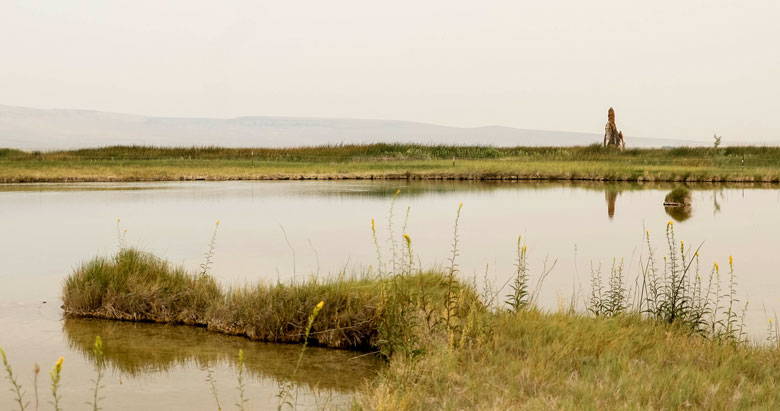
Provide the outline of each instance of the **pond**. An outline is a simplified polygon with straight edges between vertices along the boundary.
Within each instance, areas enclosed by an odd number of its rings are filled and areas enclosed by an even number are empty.
[[[768,316],[780,310],[780,266],[775,255],[780,231],[780,190],[774,185],[695,185],[691,210],[668,210],[663,207],[664,197],[675,185],[551,182],[485,183],[381,181],[373,182],[338,181],[334,182],[234,182],[0,185],[0,343],[31,393],[32,364],[37,360],[45,372],[61,355],[65,357],[63,392],[67,408],[75,408],[87,401],[92,372],[90,348],[96,334],[103,336],[108,366],[104,395],[107,409],[140,408],[188,409],[213,402],[204,366],[212,367],[223,406],[236,402],[236,361],[239,347],[245,352],[250,398],[255,408],[275,408],[279,381],[289,381],[299,347],[251,343],[241,338],[216,335],[198,328],[85,320],[62,320],[59,298],[63,279],[86,258],[114,253],[123,234],[127,243],[194,270],[202,263],[217,222],[216,249],[210,272],[226,286],[262,281],[293,281],[308,277],[377,269],[377,254],[371,234],[371,219],[375,219],[382,255],[389,259],[388,216],[393,195],[400,189],[394,210],[394,231],[399,241],[408,208],[407,232],[410,236],[416,265],[425,269],[448,264],[457,209],[462,201],[457,262],[462,277],[482,289],[487,280],[499,300],[509,291],[501,286],[514,274],[518,234],[528,246],[532,282],[549,269],[539,294],[539,305],[551,310],[575,300],[579,311],[590,294],[591,265],[608,272],[613,261],[622,262],[629,287],[635,292],[640,286],[640,261],[646,261],[648,252],[644,232],[648,230],[659,261],[666,251],[666,223],[673,218],[676,238],[700,249],[703,276],[717,260],[723,267],[733,255],[740,309],[750,299],[746,322],[754,339],[763,340]],[[377,359],[350,352],[310,349],[295,380],[300,387],[299,405],[315,407],[322,401],[342,403],[382,365]],[[10,392],[0,386],[0,406],[11,406]]]

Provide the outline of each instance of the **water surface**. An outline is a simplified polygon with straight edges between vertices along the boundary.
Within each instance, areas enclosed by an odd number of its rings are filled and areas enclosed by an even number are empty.
[[[226,285],[263,281],[285,281],[346,271],[376,270],[377,258],[371,235],[371,218],[375,219],[384,258],[391,255],[387,224],[391,199],[398,188],[394,226],[397,239],[409,206],[408,228],[417,265],[426,268],[444,264],[450,254],[455,216],[459,203],[464,202],[459,228],[459,267],[462,276],[482,286],[486,278],[496,292],[513,274],[518,234],[527,242],[533,279],[554,265],[541,290],[539,304],[551,309],[574,296],[581,310],[589,291],[590,267],[622,260],[632,289],[640,260],[648,255],[642,235],[647,228],[661,259],[667,221],[674,218],[677,237],[698,247],[706,273],[716,259],[723,266],[733,254],[740,300],[751,299],[747,322],[755,338],[762,339],[767,312],[780,311],[780,268],[776,256],[780,226],[780,191],[774,186],[694,185],[692,210],[671,213],[661,205],[672,185],[573,183],[340,182],[238,182],[0,185],[0,340],[20,374],[28,379],[35,360],[47,368],[61,355],[65,356],[64,396],[74,409],[85,401],[91,375],[89,346],[97,333],[103,337],[110,366],[105,395],[115,409],[132,397],[130,408],[144,403],[151,408],[185,409],[212,401],[202,366],[212,364],[225,406],[235,402],[235,358],[239,347],[246,351],[253,405],[274,408],[277,381],[291,378],[290,362],[298,347],[250,343],[240,338],[214,335],[197,328],[62,319],[59,296],[63,279],[86,258],[115,253],[120,233],[128,229],[126,242],[194,270],[201,264],[217,220],[221,220],[211,273]],[[341,402],[376,369],[376,362],[340,351],[310,350],[306,372],[295,378],[302,388],[301,403],[314,406],[323,395]],[[10,393],[0,388],[0,406],[10,406]]]

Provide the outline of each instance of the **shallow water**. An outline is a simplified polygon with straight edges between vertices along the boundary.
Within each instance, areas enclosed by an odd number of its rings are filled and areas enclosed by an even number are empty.
[[[133,399],[128,409],[146,405],[151,408],[186,409],[212,401],[202,364],[213,363],[224,406],[235,403],[235,358],[240,347],[246,352],[253,406],[276,406],[277,379],[290,378],[290,356],[296,355],[298,347],[255,344],[240,338],[211,335],[204,330],[184,327],[62,320],[59,297],[62,280],[86,258],[116,252],[118,233],[127,229],[127,242],[195,270],[202,262],[217,220],[221,220],[211,272],[226,285],[283,280],[377,267],[370,225],[375,218],[384,258],[391,256],[387,231],[388,210],[395,190],[402,189],[395,206],[395,235],[399,238],[407,207],[411,207],[407,226],[417,264],[425,268],[447,263],[458,203],[464,202],[459,228],[459,264],[461,275],[482,285],[485,275],[497,291],[512,275],[518,234],[527,242],[533,279],[537,278],[545,263],[554,267],[541,288],[540,305],[553,309],[574,294],[580,309],[590,290],[590,265],[602,263],[606,272],[614,258],[624,259],[626,276],[634,289],[639,260],[647,255],[642,233],[648,229],[659,259],[664,255],[666,222],[675,217],[676,238],[701,249],[702,272],[708,274],[713,261],[726,265],[729,255],[734,255],[740,300],[750,299],[747,321],[754,339],[763,339],[767,312],[780,311],[780,266],[776,257],[780,227],[780,190],[775,186],[694,186],[692,212],[669,215],[661,202],[673,185],[539,183],[343,182],[219,182],[0,186],[0,343],[30,389],[32,362],[39,361],[45,370],[61,355],[66,356],[63,388],[67,404],[74,408],[86,401],[92,375],[88,348],[96,333],[103,337],[111,370],[105,381],[105,395],[113,410]],[[302,387],[301,403],[316,406],[315,391],[339,401],[376,369],[375,361],[339,351],[311,350],[306,353],[308,372],[297,378]],[[0,386],[0,407],[10,406],[10,393]]]

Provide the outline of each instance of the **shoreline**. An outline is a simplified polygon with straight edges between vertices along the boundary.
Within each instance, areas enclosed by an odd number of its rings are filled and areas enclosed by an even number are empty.
[[[667,177],[641,176],[622,177],[598,175],[594,176],[548,175],[538,173],[517,175],[519,174],[475,173],[471,174],[455,173],[418,174],[412,173],[342,174],[292,174],[235,175],[189,175],[150,177],[124,176],[77,176],[47,177],[27,176],[7,178],[0,178],[0,184],[72,183],[103,183],[148,182],[237,181],[337,181],[342,180],[419,181],[487,181],[491,182],[504,181],[511,181],[614,182],[650,183],[760,183],[780,186],[780,176],[745,176],[733,177],[711,176],[688,176],[678,175]]]

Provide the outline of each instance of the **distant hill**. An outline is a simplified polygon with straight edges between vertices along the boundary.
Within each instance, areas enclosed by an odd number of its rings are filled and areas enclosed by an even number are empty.
[[[212,118],[175,118],[142,116],[83,110],[57,109],[38,109],[0,105],[0,146],[30,150],[64,149],[116,145],[199,146],[213,145],[229,147],[287,147],[329,144],[354,144],[378,142],[406,142],[438,144],[512,146],[522,145],[535,146],[560,146],[583,145],[602,142],[603,134],[522,129],[498,126],[464,128],[405,121],[254,116],[224,119]],[[693,141],[643,138],[626,135],[626,141],[630,147],[651,147],[707,144]]]

